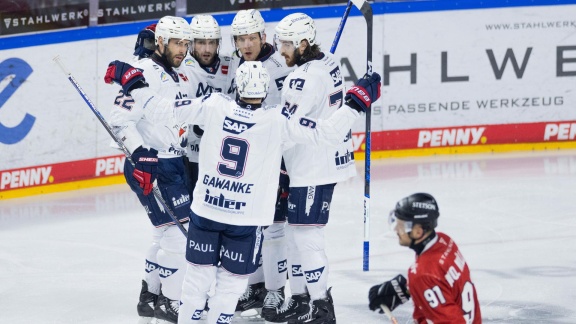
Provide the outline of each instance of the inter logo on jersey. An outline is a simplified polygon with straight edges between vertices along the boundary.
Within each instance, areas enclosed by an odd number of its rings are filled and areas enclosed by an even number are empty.
[[[336,68],[331,71],[330,72],[334,85],[334,87],[337,87],[341,85],[342,83],[342,79],[341,72],[338,66]]]
[[[294,89],[300,91],[303,89],[305,82],[305,80],[300,78],[296,78],[298,79],[291,79],[290,82],[289,87],[290,89]]]
[[[218,207],[225,209],[236,210],[240,210],[241,208],[246,206],[246,202],[237,201],[235,200],[226,198],[223,194],[216,196],[210,196],[209,190],[207,190],[204,198],[204,202],[208,204],[213,206]]]
[[[235,120],[228,117],[226,117],[223,123],[223,130],[230,133],[235,134],[239,134],[249,129],[256,124],[254,123],[246,123]]]

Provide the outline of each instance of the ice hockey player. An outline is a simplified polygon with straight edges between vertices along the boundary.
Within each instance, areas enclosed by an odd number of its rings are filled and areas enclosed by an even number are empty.
[[[279,174],[281,186],[277,190],[277,208],[274,214],[274,223],[264,229],[264,241],[262,245],[262,266],[249,278],[249,286],[238,302],[236,311],[240,314],[249,309],[265,312],[265,307],[275,307],[276,298],[266,300],[267,291],[274,291],[283,294],[286,283],[287,265],[287,253],[285,239],[285,228],[287,208],[288,175],[285,170],[281,168]],[[227,92],[233,98],[236,94],[236,86],[234,80],[236,68],[245,61],[261,61],[270,75],[270,81],[268,93],[263,104],[270,105],[281,104],[280,97],[285,77],[294,69],[285,65],[285,61],[272,45],[266,41],[265,23],[259,11],[252,9],[250,10],[240,10],[235,16],[231,25],[232,39],[235,49],[233,54],[228,82],[229,86]]]
[[[401,274],[390,280],[378,285],[373,286],[369,291],[369,308],[373,311],[377,310],[382,313],[381,304],[392,310],[412,298],[414,305],[413,318],[415,323],[421,324],[430,323],[464,323],[477,324],[481,323],[481,312],[475,286],[471,279],[469,267],[455,242],[447,235],[435,230],[439,216],[439,207],[434,197],[426,193],[415,193],[398,201],[395,208],[390,214],[390,224],[398,236],[399,244],[415,251],[417,260],[409,267],[407,279]]]
[[[227,80],[227,76],[230,63],[230,57],[219,54],[222,40],[221,33],[221,29],[216,20],[211,15],[197,15],[192,18],[190,25],[192,36],[192,44],[189,54],[185,59],[183,65],[183,69],[188,77],[190,82],[193,87],[192,92],[194,98],[200,97],[213,92],[223,92],[226,86]],[[204,131],[196,125],[190,125],[190,130],[188,133],[188,139],[187,154],[184,159],[188,177],[189,192],[192,193],[198,177],[198,152],[200,139]]]
[[[171,210],[181,223],[187,223],[189,219],[190,197],[186,184],[185,170],[182,158],[185,154],[188,124],[174,124],[170,118],[161,118],[154,120],[145,118],[141,110],[132,109],[134,100],[122,90],[116,98],[111,114],[110,123],[117,135],[131,152],[135,167],[126,161],[124,171],[127,182],[142,204],[153,226],[152,243],[146,255],[145,274],[137,310],[143,322],[155,321],[154,317],[170,323],[176,323],[182,283],[185,270],[185,249],[186,239],[164,209],[158,203],[151,193],[155,179],[165,201],[169,204]],[[191,37],[189,24],[183,18],[167,16],[159,20],[155,29],[155,50],[149,59],[140,60],[135,63],[143,72],[152,88],[163,95],[172,99],[189,97],[191,87],[179,69],[188,51]]]
[[[288,225],[286,229],[288,249],[289,281],[292,295],[290,299],[269,312],[263,310],[263,316],[268,322],[282,323],[288,321],[299,323],[336,323],[333,301],[328,286],[329,265],[325,250],[324,231],[329,219],[330,205],[336,183],[350,178],[356,175],[350,129],[336,147],[325,146],[319,148],[304,144],[298,144],[284,152],[283,157],[290,180],[288,203]],[[315,22],[304,13],[295,13],[287,16],[279,22],[275,29],[275,45],[289,66],[298,66],[285,80],[282,95],[283,112],[292,118],[300,118],[327,119],[343,104],[345,89],[340,66],[337,60],[329,53],[322,52],[317,41]]]
[[[121,84],[126,93],[131,93],[139,110],[143,110],[148,118],[157,119],[156,115],[171,116],[178,121],[207,126],[201,144],[199,169],[200,179],[194,191],[186,255],[188,266],[183,286],[178,323],[195,323],[203,311],[211,285],[215,281],[215,294],[209,299],[207,323],[231,323],[237,302],[248,284],[248,276],[258,267],[261,238],[261,227],[271,224],[275,201],[275,189],[278,185],[277,171],[280,165],[282,150],[288,145],[297,142],[318,146],[338,145],[358,116],[369,108],[372,101],[377,100],[380,93],[380,76],[376,74],[362,80],[346,94],[347,108],[340,109],[327,120],[315,120],[307,118],[289,119],[281,108],[276,106],[262,107],[262,99],[266,96],[270,77],[261,62],[244,62],[237,71],[238,99],[234,100],[217,93],[199,99],[173,101],[162,98],[144,84],[142,75],[129,65],[115,60],[105,77]]]

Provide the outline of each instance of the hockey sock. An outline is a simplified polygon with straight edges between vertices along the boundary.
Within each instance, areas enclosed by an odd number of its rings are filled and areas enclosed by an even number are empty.
[[[207,319],[207,323],[230,323],[234,315],[237,302],[244,292],[248,284],[248,276],[242,276],[230,273],[221,267],[219,267],[216,274],[216,279],[215,294],[209,301],[209,310]]]
[[[287,248],[285,242],[285,230],[284,232],[285,223],[275,223],[264,230],[264,239],[262,247],[262,266],[264,274],[265,284],[266,289],[271,290],[278,290],[286,285],[287,263]]]
[[[286,226],[286,239],[288,254],[289,278],[290,289],[292,295],[298,295],[306,293],[306,283],[304,275],[302,271],[302,266],[301,262],[300,253],[296,245],[293,232],[296,227],[294,226]]]
[[[179,310],[178,323],[188,323],[192,320],[195,321],[200,320],[202,315],[211,285],[216,280],[217,267],[210,265],[199,266],[199,265],[188,264],[182,287],[182,294],[180,298],[181,304]]]
[[[186,265],[185,257],[186,239],[177,227],[173,225],[166,228],[160,241],[160,248],[157,254],[159,269],[159,275],[162,286],[162,294],[166,297],[172,300],[179,300],[181,295],[182,285],[185,273]]]
[[[307,227],[301,226],[293,228],[293,236],[299,251],[302,268],[306,282],[306,286],[312,300],[322,299],[327,297],[327,282],[329,270],[327,257],[324,248],[324,227],[317,226],[313,227]]]

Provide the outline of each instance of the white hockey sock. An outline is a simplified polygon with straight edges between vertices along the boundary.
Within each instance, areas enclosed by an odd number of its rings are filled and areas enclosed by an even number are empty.
[[[215,295],[209,299],[209,310],[207,319],[207,323],[230,323],[235,311],[238,300],[244,292],[248,284],[248,276],[242,276],[230,273],[221,267],[217,271],[216,278]]]
[[[185,256],[186,238],[176,226],[172,225],[165,230],[160,241],[160,248],[157,254],[159,269],[159,275],[162,286],[161,291],[164,296],[172,300],[179,300],[181,293],[183,280],[185,275],[186,263]]]
[[[262,247],[262,267],[264,272],[265,286],[267,290],[278,290],[286,285],[287,265],[287,248],[285,242],[285,230],[284,232],[285,223],[275,223],[264,230],[264,239]]]
[[[290,290],[292,295],[297,295],[306,293],[306,281],[302,269],[300,254],[296,245],[293,232],[295,226],[286,226],[286,239],[288,254],[288,265]]]
[[[329,271],[328,262],[324,247],[324,228],[319,226],[309,227],[300,226],[293,228],[294,241],[300,253],[300,258],[308,291],[312,300],[327,298],[327,283]]]
[[[158,267],[157,254],[160,247],[160,240],[162,236],[163,229],[153,228],[152,233],[152,241],[150,245],[146,254],[145,270],[144,279],[148,285],[148,291],[157,295],[160,293],[160,287],[161,285],[158,271]]]
[[[258,267],[256,271],[249,276],[249,283],[247,284],[251,285],[257,283],[264,282],[264,271],[262,261],[263,263],[262,257],[260,261],[261,263],[259,267]]]
[[[202,315],[211,285],[216,278],[217,267],[213,266],[201,266],[189,264],[188,263],[182,287],[182,294],[180,298],[181,304],[179,310],[178,323],[198,323]]]

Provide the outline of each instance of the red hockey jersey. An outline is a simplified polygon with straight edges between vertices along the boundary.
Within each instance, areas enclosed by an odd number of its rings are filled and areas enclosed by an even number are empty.
[[[408,287],[415,306],[413,316],[416,323],[467,323],[474,324],[481,323],[481,313],[475,287],[470,277],[470,272],[465,260],[454,241],[446,234],[437,232],[436,238],[429,242],[422,253],[417,257],[415,262],[408,271]]]

